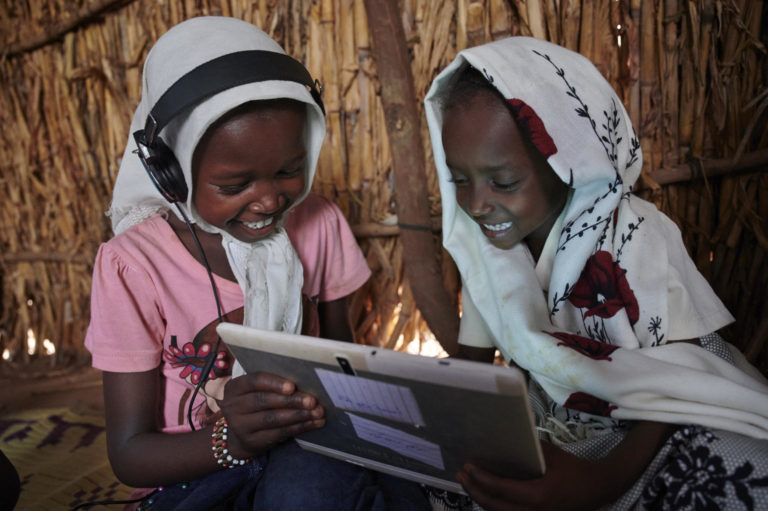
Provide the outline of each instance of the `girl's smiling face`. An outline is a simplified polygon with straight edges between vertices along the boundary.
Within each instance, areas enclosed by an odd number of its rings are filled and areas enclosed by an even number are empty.
[[[298,102],[287,100],[249,102],[228,113],[210,127],[196,148],[193,159],[193,203],[200,217],[210,224],[245,242],[257,241],[271,234],[277,225],[277,220],[304,192],[306,181],[307,153],[304,140],[307,107]]]
[[[551,228],[567,200],[568,187],[555,173],[541,154],[523,136],[506,104],[489,92],[481,91],[473,94],[463,103],[454,105],[444,112],[442,139],[447,164],[456,188],[456,199],[460,207],[475,221],[492,244],[500,249],[509,249],[525,239],[537,260]]]

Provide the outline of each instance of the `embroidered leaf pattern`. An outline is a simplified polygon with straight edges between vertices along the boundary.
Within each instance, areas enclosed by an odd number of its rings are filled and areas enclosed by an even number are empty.
[[[566,222],[560,234],[560,239],[556,253],[564,252],[573,239],[584,239],[586,234],[600,229],[596,238],[591,235],[587,238],[596,240],[594,249],[595,253],[605,251],[613,252],[610,246],[606,248],[610,236],[610,242],[620,245],[615,252],[615,264],[619,263],[624,250],[635,234],[644,218],[640,217],[628,223],[625,230],[620,231],[620,239],[615,239],[615,222],[610,222],[611,218],[603,215],[592,216],[597,205],[608,197],[620,193],[620,200],[630,200],[631,186],[627,192],[622,191],[623,181],[619,167],[619,157],[621,144],[629,144],[625,147],[629,158],[623,163],[625,169],[635,164],[639,158],[640,143],[631,125],[627,125],[624,117],[615,97],[610,97],[610,104],[601,109],[602,113],[599,124],[595,118],[598,114],[590,110],[590,105],[585,102],[574,84],[570,81],[565,69],[556,63],[549,54],[531,50],[537,55],[550,64],[564,85],[566,96],[575,100],[574,111],[578,117],[587,120],[597,140],[602,146],[615,173],[615,177],[605,193],[595,199],[591,207],[583,209],[576,217]],[[584,326],[590,337],[609,342],[604,321],[594,318],[588,323],[583,315]],[[552,295],[551,318],[559,311],[563,301],[567,299],[574,289],[567,284],[561,293],[556,292]],[[633,325],[638,319],[635,306],[628,311]],[[628,142],[622,134],[625,129],[629,133]],[[573,170],[571,169],[570,181],[569,185],[573,186]],[[660,342],[664,334],[659,334],[656,341]],[[658,334],[658,328],[653,333]]]
[[[652,345],[655,346],[660,345],[664,337],[664,334],[658,335],[661,328],[662,318],[658,316],[650,318],[650,323],[648,327],[648,331],[656,338]]]
[[[627,226],[629,230],[627,233],[621,232],[621,244],[619,248],[616,253],[617,254],[616,261],[618,263],[622,254],[622,252],[627,242],[629,242],[632,238],[633,232],[639,229],[639,225],[646,219],[643,217],[638,217],[637,222],[630,222]]]
[[[619,179],[618,173],[615,142],[612,139],[611,134],[615,127],[608,132],[608,136],[599,134],[597,130],[597,124],[590,114],[588,105],[581,99],[573,85],[571,85],[565,75],[565,70],[557,65],[548,54],[543,54],[535,50],[531,50],[536,54],[543,58],[553,66],[556,70],[557,75],[562,79],[567,88],[566,94],[578,101],[579,105],[575,109],[578,116],[588,119],[591,127],[599,142],[602,144],[607,156],[614,168]],[[613,105],[613,110],[617,112],[615,105],[615,100],[612,99]],[[616,113],[616,119],[619,119]]]
[[[561,296],[558,296],[558,292],[555,292],[553,296],[553,305],[550,311],[550,318],[554,316],[559,310],[559,304],[568,299],[570,292],[570,285],[566,282],[563,292]]]
[[[574,229],[575,224],[584,216],[592,214],[596,205],[610,195],[616,193],[619,189],[621,185],[621,180],[618,178],[609,184],[606,192],[595,199],[591,207],[580,212],[577,216],[566,223],[561,234],[561,240],[563,235],[567,238],[559,244],[557,251],[564,251],[568,242],[575,238],[583,236],[584,230],[580,234],[578,228]],[[609,218],[601,219],[599,223],[605,223],[606,228]],[[587,223],[585,230],[587,230],[593,226]]]

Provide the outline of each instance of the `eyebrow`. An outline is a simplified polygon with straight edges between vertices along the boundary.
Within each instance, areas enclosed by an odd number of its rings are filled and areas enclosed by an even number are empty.
[[[507,170],[516,173],[519,171],[516,167],[511,167],[505,163],[506,164],[492,165],[483,167],[478,170],[484,173],[490,173]],[[449,162],[446,157],[446,165],[450,171],[465,172],[462,168]]]

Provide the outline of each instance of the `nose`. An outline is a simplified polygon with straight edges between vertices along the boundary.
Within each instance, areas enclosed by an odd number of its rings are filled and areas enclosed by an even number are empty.
[[[286,199],[278,187],[277,188],[272,181],[252,184],[252,190],[248,198],[248,210],[253,213],[262,214],[270,214],[280,210],[285,205]]]
[[[468,214],[473,217],[481,217],[488,214],[493,211],[493,205],[490,203],[486,187],[479,183],[474,183],[463,190],[464,197],[460,199],[460,203]]]

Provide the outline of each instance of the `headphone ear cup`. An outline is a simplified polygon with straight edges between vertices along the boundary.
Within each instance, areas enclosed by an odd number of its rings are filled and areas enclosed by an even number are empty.
[[[151,147],[147,147],[149,154],[149,158],[147,158],[144,165],[150,177],[158,190],[166,200],[172,203],[179,202],[185,202],[188,194],[188,188],[181,167],[171,149],[166,145],[162,139],[158,137]]]

